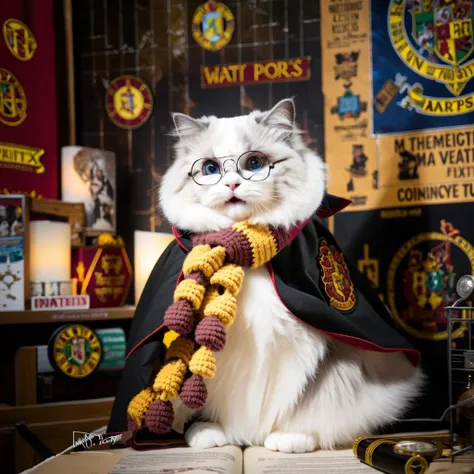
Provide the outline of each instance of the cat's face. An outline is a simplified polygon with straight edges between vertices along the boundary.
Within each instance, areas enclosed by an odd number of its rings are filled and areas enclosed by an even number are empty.
[[[176,148],[176,160],[165,174],[160,191],[160,205],[167,219],[181,229],[196,232],[206,232],[226,228],[239,221],[248,220],[255,223],[289,227],[309,217],[319,206],[323,198],[325,186],[324,165],[320,158],[304,146],[294,123],[294,104],[290,99],[279,102],[270,112],[253,112],[249,115],[230,118],[205,117],[197,120],[182,114],[174,114],[174,119],[179,139]]]

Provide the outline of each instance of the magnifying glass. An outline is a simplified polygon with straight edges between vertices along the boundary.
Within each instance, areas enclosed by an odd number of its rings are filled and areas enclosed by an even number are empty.
[[[467,300],[471,296],[474,291],[474,277],[470,275],[463,275],[458,281],[456,286],[456,290],[458,294],[463,300]]]

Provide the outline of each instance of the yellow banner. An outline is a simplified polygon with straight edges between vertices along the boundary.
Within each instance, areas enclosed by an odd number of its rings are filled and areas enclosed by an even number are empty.
[[[311,73],[310,67],[311,57],[302,57],[300,58],[291,58],[279,60],[274,60],[236,64],[205,66],[201,66],[201,87],[203,88],[236,86],[246,84],[277,82],[305,81],[310,79]]]
[[[22,145],[0,142],[0,167],[16,168],[16,169],[33,172],[40,175],[46,171],[45,165],[41,162],[41,158],[44,154],[45,150]]]
[[[405,106],[409,108],[413,108],[426,115],[445,116],[452,116],[472,112],[474,109],[474,93],[460,97],[452,98],[443,98],[431,97],[423,95],[423,90],[422,86],[418,84],[410,88],[407,93],[407,101]]]
[[[422,76],[445,83],[458,97],[438,98],[425,95],[422,86],[416,83],[408,87],[405,96],[400,98],[402,83],[389,81],[376,97],[371,97],[372,68],[370,58],[370,1],[342,0],[337,2],[321,2],[321,16],[323,63],[323,90],[325,98],[325,157],[328,167],[328,192],[354,201],[345,212],[386,208],[399,208],[429,204],[465,202],[474,201],[474,129],[425,131],[401,136],[386,136],[378,138],[371,135],[372,103],[381,113],[385,103],[397,98],[405,108],[417,109],[425,114],[449,116],[474,110],[474,94],[460,96],[467,80],[474,76],[474,64],[468,64],[455,70],[447,66],[427,62],[406,39],[404,20],[406,2],[391,3],[387,28],[401,61],[407,62]]]
[[[354,202],[347,210],[352,211],[367,208],[369,194],[365,191],[373,189],[377,186],[377,155],[376,142],[370,136],[371,111],[370,55],[369,1],[343,0],[336,2],[321,2],[322,52],[323,90],[325,98],[325,157],[328,167],[328,189],[330,193],[349,198]]]

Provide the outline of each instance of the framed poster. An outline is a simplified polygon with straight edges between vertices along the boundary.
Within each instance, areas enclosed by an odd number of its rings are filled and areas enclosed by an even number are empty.
[[[25,261],[26,256],[25,249],[26,247],[25,228],[27,224],[26,213],[25,196],[21,195],[0,195],[0,311],[14,311],[25,310],[25,300],[27,296],[27,273],[28,267]]]
[[[73,203],[83,203],[85,207],[86,222],[85,229],[86,235],[97,235],[103,232],[116,233],[116,155],[112,152],[99,149],[70,146],[62,148],[61,192],[63,201]]]

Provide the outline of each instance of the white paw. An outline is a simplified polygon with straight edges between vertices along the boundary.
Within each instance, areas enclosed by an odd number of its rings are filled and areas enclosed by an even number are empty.
[[[315,450],[317,446],[317,435],[296,434],[290,433],[274,432],[267,437],[264,443],[265,448],[272,451],[278,451],[286,453],[298,453],[311,452]]]
[[[223,430],[219,424],[207,422],[198,422],[192,424],[185,434],[185,439],[189,446],[204,449],[227,445],[228,441],[226,436]]]

